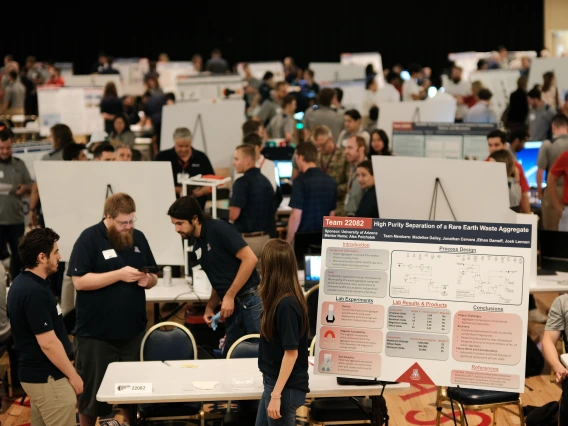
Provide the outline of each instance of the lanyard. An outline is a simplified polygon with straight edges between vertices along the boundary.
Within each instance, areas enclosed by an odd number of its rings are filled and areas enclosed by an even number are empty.
[[[350,170],[349,180],[348,185],[348,190],[350,191],[352,187],[352,185],[356,177],[356,173],[354,173],[354,171],[353,166]],[[356,168],[355,169],[356,171]]]
[[[184,162],[181,158],[177,157],[179,158],[177,159],[179,164],[182,168],[182,172],[185,172],[185,170],[189,165],[189,164],[191,157],[186,161]]]
[[[325,172],[323,173],[327,173],[327,171],[332,161],[337,148],[335,145],[333,151],[331,154],[329,160],[328,160],[326,165],[324,167],[323,158],[323,153],[320,159],[320,163],[321,169]]]
[[[261,162],[259,167],[257,168],[262,169],[262,167],[265,162],[266,158],[263,156],[262,162]]]

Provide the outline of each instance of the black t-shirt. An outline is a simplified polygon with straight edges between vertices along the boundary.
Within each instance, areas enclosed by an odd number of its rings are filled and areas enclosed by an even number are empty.
[[[160,151],[155,158],[156,161],[169,161],[172,165],[172,169],[175,186],[181,186],[181,180],[185,174],[188,178],[199,174],[204,175],[214,174],[213,168],[206,154],[198,150],[192,148],[192,153],[188,161],[183,161],[176,153],[174,148],[171,149]],[[208,197],[204,196],[197,199],[201,206],[203,208]]]
[[[284,387],[299,390],[309,393],[308,354],[308,333],[302,331],[302,311],[298,303],[291,295],[282,299],[278,304],[276,311],[274,322],[274,332],[272,337],[269,342],[261,333],[259,349],[258,365],[261,372],[271,378],[277,381],[285,351],[288,350],[298,350],[298,356],[290,376]]]
[[[69,340],[62,316],[61,310],[46,280],[29,271],[23,271],[15,279],[10,288],[7,303],[7,310],[11,325],[12,334],[16,347],[20,354],[18,373],[20,381],[26,383],[47,383],[49,375],[56,380],[63,378],[64,374],[49,360],[42,350],[37,340],[36,336],[53,330],[61,342],[69,358],[72,359],[73,351],[72,345]]]
[[[355,217],[370,218],[379,218],[379,214],[375,186],[365,191],[355,214]]]
[[[114,115],[118,115],[123,114],[124,109],[122,100],[120,98],[110,97],[102,97],[100,104],[100,112],[109,114]],[[113,120],[105,120],[105,130],[109,135],[113,130]]]
[[[268,233],[272,231],[275,212],[273,204],[274,195],[274,191],[270,182],[261,172],[259,168],[254,167],[248,170],[239,178],[235,180],[232,190],[233,191],[230,202],[230,207],[237,207],[241,209],[240,215],[234,222],[235,228],[242,233],[264,232]]]
[[[128,283],[120,281],[100,289],[89,291],[77,291],[76,304],[76,327],[73,333],[78,336],[96,338],[103,340],[124,339],[133,338],[144,331],[147,323],[145,290],[136,283]],[[118,270],[125,266],[130,266],[137,269],[147,266],[157,266],[147,240],[143,233],[138,230],[134,230],[134,245],[131,249],[124,251],[114,250],[108,237],[107,229],[103,221],[97,224],[84,230],[75,243],[71,254],[67,275],[72,276],[83,276],[89,273],[103,273]]]
[[[196,239],[193,251],[198,261],[221,300],[234,281],[241,264],[241,260],[236,257],[237,252],[247,245],[234,226],[224,221],[216,219],[204,220],[202,227],[200,237]],[[254,269],[251,275],[241,289],[239,293],[258,286],[260,279],[258,272]]]

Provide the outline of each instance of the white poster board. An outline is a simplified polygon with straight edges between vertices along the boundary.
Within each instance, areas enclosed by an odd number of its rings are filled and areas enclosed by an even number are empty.
[[[362,79],[357,81],[343,81],[325,84],[322,84],[321,87],[341,88],[343,91],[342,105],[346,110],[351,109],[356,109],[361,112],[363,102],[365,95],[365,83]]]
[[[104,131],[104,121],[101,115],[99,107],[103,92],[103,87],[75,87],[77,88],[45,86],[46,87],[38,87],[38,101],[40,128],[40,136],[49,136],[49,130],[53,125],[61,123],[69,126],[74,134],[81,135],[91,134],[96,131]]]
[[[274,81],[282,81],[285,79],[285,75],[283,63],[279,61],[274,61],[270,62],[250,62],[248,63],[250,71],[255,78],[262,80],[264,74],[268,71],[272,72],[274,76]],[[237,65],[237,71],[241,77],[245,76],[243,69],[243,64],[242,62]]]
[[[113,82],[117,88],[117,92],[118,96],[123,96],[123,87],[121,77],[119,74],[90,74],[88,75],[75,75],[69,76],[65,78],[65,87],[100,87],[104,89],[105,85],[109,82]]]
[[[147,58],[116,58],[113,63],[113,67],[119,71],[122,83],[122,87],[125,94],[134,95],[142,95],[144,91],[144,78],[149,69],[149,62]]]
[[[179,75],[176,79],[176,99],[181,102],[185,101],[208,100],[208,101],[226,99],[225,90],[228,89],[236,93],[230,95],[230,98],[237,99],[242,99],[244,94],[243,89],[243,79],[238,75],[202,75],[198,76],[184,75]]]
[[[497,117],[501,117],[509,102],[509,97],[517,88],[517,81],[520,76],[520,71],[516,70],[488,70],[484,71],[474,72],[469,77],[471,82],[480,81],[484,87],[489,89],[493,95],[491,99],[491,106],[497,115]]]
[[[214,168],[230,168],[233,149],[240,144],[242,131],[241,126],[245,120],[244,115],[245,105],[243,100],[227,100],[216,102],[187,102],[164,106],[162,115],[161,150],[165,150],[173,147],[173,131],[179,127],[186,127],[192,132],[193,136],[192,146],[196,149],[205,152]]]
[[[113,193],[125,192],[133,198],[136,204],[136,228],[142,231],[148,240],[157,264],[162,265],[183,265],[182,243],[174,230],[167,213],[168,208],[176,200],[171,164],[166,162],[69,162],[39,161],[34,164],[46,226],[54,229],[61,237],[58,243],[63,262],[68,261],[74,244],[83,230],[102,220],[104,204],[107,193],[107,186],[110,185]]]
[[[385,81],[383,72],[382,57],[379,52],[372,52],[368,53],[342,53],[340,57],[340,62],[343,64],[356,64],[365,67],[369,64],[372,64],[377,75],[376,78],[379,88],[381,88],[385,85]]]
[[[324,221],[314,371],[319,374],[421,384],[516,392],[524,392],[529,284],[529,278],[532,261],[531,243],[536,230],[530,225],[465,222],[449,222],[385,219],[324,217]]]
[[[360,80],[365,80],[365,66],[358,64],[347,64],[328,62],[314,62],[309,64],[309,68],[314,71],[314,78],[318,83],[322,84],[339,81]]]
[[[391,156],[372,156],[379,210],[382,218],[429,220],[433,197],[436,202],[436,212],[433,218],[437,220],[454,220],[454,216],[459,221],[473,221],[507,223],[516,222],[516,215],[509,207],[509,198],[505,164],[492,162]],[[440,180],[442,187],[438,189],[435,197],[436,178]]]
[[[456,100],[452,98],[447,100],[441,100],[433,102],[417,101],[406,101],[395,103],[389,103],[387,108],[381,108],[379,113],[378,128],[383,129],[392,140],[393,122],[424,122],[453,123],[455,119],[456,105]]]
[[[175,92],[176,88],[176,80],[179,75],[192,75],[196,74],[193,63],[189,61],[190,62],[158,62],[157,65],[156,70],[159,74],[159,80],[161,88],[166,92]]]
[[[549,71],[553,71],[556,78],[556,85],[561,93],[568,90],[568,57],[561,58],[537,58],[532,61],[530,70],[528,88],[533,88],[535,84],[543,85],[543,74]]]

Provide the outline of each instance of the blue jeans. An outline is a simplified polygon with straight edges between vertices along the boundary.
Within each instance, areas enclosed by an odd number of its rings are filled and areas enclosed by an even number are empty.
[[[306,393],[302,391],[294,389],[284,388],[281,395],[280,404],[280,412],[281,418],[276,420],[268,417],[267,410],[269,404],[271,400],[271,394],[277,380],[264,376],[264,391],[259,406],[255,426],[296,426],[296,413],[297,409],[305,404]]]
[[[225,319],[226,337],[224,349],[223,353],[226,354],[234,342],[243,336],[249,334],[259,334],[262,310],[262,303],[260,297],[254,294],[250,294],[243,297],[236,297],[233,315]]]

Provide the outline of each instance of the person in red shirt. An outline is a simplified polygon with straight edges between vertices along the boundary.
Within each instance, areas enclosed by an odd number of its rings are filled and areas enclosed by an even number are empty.
[[[515,165],[517,169],[519,177],[519,185],[520,183],[522,193],[520,205],[520,212],[528,214],[531,213],[529,197],[530,188],[522,167],[516,160]],[[507,135],[502,130],[494,130],[487,135],[488,146],[490,155],[491,154],[496,151],[508,149],[506,143]],[[485,160],[488,161],[489,157]]]
[[[56,67],[51,67],[50,70],[51,76],[47,83],[45,84],[49,85],[61,87],[65,84],[64,80],[61,76],[60,73],[60,69]]]
[[[549,196],[553,206],[557,213],[559,222],[558,230],[568,232],[568,185],[564,183],[563,190],[563,195],[562,200],[560,200],[556,191],[549,191]],[[557,159],[550,170],[547,177],[547,185],[553,189],[557,183],[558,179],[563,178],[565,183],[568,176],[568,151],[564,151]]]

